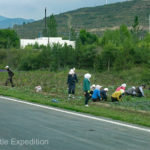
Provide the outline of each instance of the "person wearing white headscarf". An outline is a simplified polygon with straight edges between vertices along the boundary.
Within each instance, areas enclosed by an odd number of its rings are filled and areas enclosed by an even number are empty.
[[[98,85],[96,85],[96,87],[94,91],[93,92],[92,99],[94,102],[99,101],[100,101],[101,97],[100,92],[100,90],[102,86]]]
[[[93,94],[94,89],[95,90],[96,85],[94,84],[90,86],[90,99]]]
[[[69,72],[67,81],[68,87],[68,99],[70,99],[72,95],[72,98],[75,98],[74,94],[75,96],[75,85],[78,81],[77,76],[75,73],[75,67],[73,70],[72,68]]]
[[[105,89],[100,90],[101,98],[102,100],[107,101],[107,96],[108,88],[103,88]]]
[[[10,81],[12,87],[14,87],[13,80],[14,73],[10,70],[9,66],[6,66],[5,69],[7,70],[9,78],[8,76],[8,78],[5,83],[6,87]]]
[[[142,85],[136,88],[135,89],[135,96],[140,97],[144,97],[144,91],[143,90],[146,86],[147,85]]]
[[[125,92],[125,94],[128,95],[134,96],[135,94],[135,89],[137,89],[133,86],[134,87],[128,88]]]
[[[85,106],[88,107],[88,102],[90,98],[90,82],[91,74],[87,73],[84,75],[83,88],[83,89],[85,97]]]
[[[116,91],[120,91],[121,89],[125,90],[126,88],[126,84],[124,83],[116,89]]]

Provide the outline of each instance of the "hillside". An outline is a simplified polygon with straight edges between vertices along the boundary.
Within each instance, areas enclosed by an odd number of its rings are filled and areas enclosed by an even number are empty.
[[[30,23],[34,21],[33,19],[29,19],[19,18],[9,18],[2,16],[0,16],[0,29],[12,28],[14,25],[22,25],[24,23]]]
[[[72,27],[77,31],[78,31],[83,28],[87,29],[88,31],[93,32],[99,34],[108,28],[112,28],[113,29],[118,27],[122,24],[126,24],[130,27],[133,23],[134,17],[137,16],[139,17],[140,25],[141,25],[143,30],[147,30],[148,32],[148,20],[150,5],[150,1],[148,0],[131,0],[133,1],[129,1],[112,4],[101,6],[84,8],[60,14],[59,15],[55,15],[58,25],[58,32],[60,36],[67,37],[69,32],[69,28]],[[41,33],[44,28],[44,20],[40,20],[35,22],[26,24],[22,26],[15,26],[14,28],[17,32],[21,38],[34,38],[36,37]]]
[[[0,16],[0,21],[2,21],[6,19],[6,17],[2,16]]]

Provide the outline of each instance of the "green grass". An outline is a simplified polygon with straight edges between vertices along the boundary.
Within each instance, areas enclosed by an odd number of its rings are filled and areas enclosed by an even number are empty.
[[[142,98],[135,98],[128,96],[124,96],[122,101],[118,103],[112,103],[110,99],[111,94],[116,88],[116,87],[125,82],[127,83],[128,87],[135,85],[140,82],[141,76],[136,75],[136,80],[132,80],[135,79],[134,73],[129,78],[127,74],[131,74],[131,72],[139,72],[140,67],[135,69],[129,70],[122,79],[122,73],[109,72],[99,73],[92,73],[91,83],[99,84],[109,88],[108,98],[108,102],[103,102],[97,103],[89,102],[90,107],[86,108],[84,105],[84,98],[82,88],[82,83],[84,74],[88,71],[84,70],[76,70],[78,76],[79,82],[76,87],[76,99],[68,101],[67,98],[68,94],[67,93],[67,86],[66,82],[67,78],[68,70],[63,71],[55,73],[56,72],[41,71],[19,72],[15,72],[14,82],[16,86],[13,88],[9,87],[11,86],[5,87],[4,84],[7,77],[7,74],[3,72],[0,73],[0,95],[18,98],[23,100],[41,104],[46,105],[67,109],[79,112],[88,113],[93,115],[106,117],[131,123],[136,124],[142,125],[150,127],[150,90],[144,90],[146,97]],[[38,85],[42,85],[43,91],[40,93],[36,93],[33,88]],[[52,102],[52,99],[55,99],[59,102],[57,103]]]

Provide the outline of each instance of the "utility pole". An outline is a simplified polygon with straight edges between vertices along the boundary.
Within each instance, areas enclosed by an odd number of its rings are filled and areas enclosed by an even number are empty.
[[[108,0],[106,0],[106,6],[108,4]]]
[[[46,7],[45,10],[45,31],[46,29],[46,23],[47,25],[46,18]]]
[[[150,32],[150,13],[149,15],[149,34]]]
[[[44,22],[44,26],[43,35],[47,37],[47,33],[48,35],[47,30],[47,18],[46,14],[47,16],[46,11],[47,11],[45,6],[45,13]]]

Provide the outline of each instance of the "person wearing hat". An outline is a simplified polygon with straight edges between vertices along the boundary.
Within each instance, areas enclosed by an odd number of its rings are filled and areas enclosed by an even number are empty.
[[[144,97],[144,93],[143,89],[147,86],[144,85],[142,85],[138,87],[135,89],[135,96],[140,97]]]
[[[85,106],[88,107],[88,102],[90,98],[90,82],[91,74],[87,73],[84,75],[83,85],[83,89],[85,98]]]
[[[112,102],[119,101],[121,100],[122,96],[123,95],[125,91],[122,89],[119,90],[121,91],[115,91],[112,95],[111,97],[112,101]]]
[[[103,100],[107,101],[107,96],[108,88],[103,88],[105,89],[100,90],[101,98]]]
[[[101,97],[100,92],[100,88],[103,86],[97,85],[96,86],[94,92],[93,90],[92,100],[93,102],[100,101]]]
[[[92,97],[93,93],[93,92],[95,89],[96,85],[94,83],[90,88],[90,99]]]
[[[135,96],[136,92],[135,91],[136,88],[134,86],[130,88],[128,88],[125,92],[125,94],[128,95]]]
[[[9,66],[6,66],[5,69],[7,70],[9,78],[8,76],[8,78],[5,83],[6,87],[10,81],[12,87],[14,87],[13,81],[12,77],[13,79],[14,73],[10,70]]]
[[[77,76],[75,73],[75,69],[71,69],[69,72],[67,81],[68,87],[68,99],[70,99],[72,94],[72,98],[76,98],[75,97],[74,94],[75,96],[75,85],[78,81]]]
[[[116,89],[116,91],[120,91],[121,89],[125,90],[126,88],[126,84],[124,83]]]

